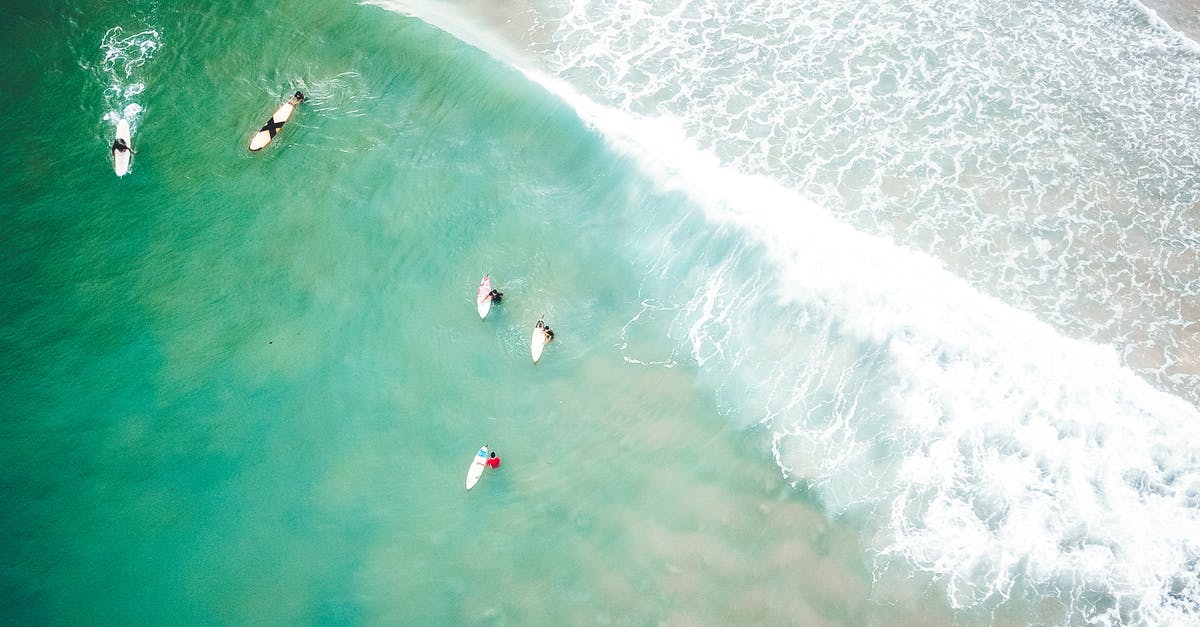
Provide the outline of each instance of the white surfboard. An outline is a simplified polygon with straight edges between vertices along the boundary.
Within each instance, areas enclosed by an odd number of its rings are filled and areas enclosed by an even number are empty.
[[[481,319],[485,318],[490,310],[493,300],[489,297],[492,287],[489,275],[485,275],[480,282],[477,293],[477,310]]]
[[[531,341],[530,346],[532,361],[536,364],[539,360],[547,343],[544,320],[540,318],[537,322],[531,335]]]
[[[468,491],[477,484],[487,466],[488,450],[487,445],[483,445],[478,451],[472,461],[467,472],[465,486]]]
[[[293,97],[281,105],[258,132],[252,137],[249,146],[249,151],[257,151],[269,144],[293,113],[295,107],[306,98],[298,90]]]
[[[131,150],[113,151],[114,166],[114,170],[117,176],[121,177],[128,173],[131,159]],[[127,120],[123,118],[118,121],[114,140],[115,139],[123,140],[126,146],[131,146],[131,135],[130,126]]]

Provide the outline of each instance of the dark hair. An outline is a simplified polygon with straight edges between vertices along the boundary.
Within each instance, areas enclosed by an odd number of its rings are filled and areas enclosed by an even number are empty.
[[[301,91],[296,91],[294,97],[300,100],[304,100],[305,98]]]
[[[490,454],[490,457],[493,458],[497,457],[497,453],[494,451],[493,450]]]

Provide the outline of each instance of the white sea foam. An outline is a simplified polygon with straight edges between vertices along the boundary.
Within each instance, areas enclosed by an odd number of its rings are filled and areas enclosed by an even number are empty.
[[[852,229],[774,181],[731,171],[694,146],[668,121],[637,119],[590,103],[552,81],[543,82],[668,186],[689,192],[706,210],[711,223],[735,225],[751,242],[709,270],[679,314],[694,360],[734,392],[734,414],[756,416],[775,433],[775,456],[786,473],[815,487],[835,511],[866,507],[886,521],[875,545],[883,561],[894,556],[945,578],[950,602],[959,607],[1001,604],[1018,584],[1061,600],[1071,621],[1178,623],[1200,618],[1196,569],[1200,545],[1200,414],[1189,403],[1155,389],[1122,366],[1112,348],[1064,337],[1049,326],[974,289],[930,258]],[[792,331],[760,321],[801,327]]]
[[[102,56],[99,63],[93,67],[105,85],[104,96],[107,111],[102,118],[115,124],[121,118],[128,120],[132,128],[136,131],[136,121],[143,108],[136,100],[147,89],[142,74],[144,67],[161,47],[160,32],[150,28],[129,35],[121,26],[108,29],[102,38],[100,48]]]

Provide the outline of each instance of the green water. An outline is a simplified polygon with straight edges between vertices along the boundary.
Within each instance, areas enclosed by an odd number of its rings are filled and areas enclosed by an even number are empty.
[[[3,555],[0,574],[4,622],[94,624],[656,624],[923,624],[942,611],[926,607],[938,592],[900,592],[880,606],[856,526],[831,520],[779,476],[762,433],[730,425],[688,364],[667,369],[623,360],[622,327],[639,312],[641,259],[657,250],[645,224],[687,213],[682,199],[657,190],[559,102],[501,63],[417,20],[349,3],[294,1],[201,6],[34,3],[0,9],[0,37],[9,53],[0,78],[10,149],[3,153],[0,362]],[[118,180],[106,154],[112,131],[98,47],[107,30],[158,30],[158,52],[132,74],[146,90],[117,104],[138,103],[132,173]],[[245,147],[253,131],[295,89],[310,96],[270,147],[252,155]],[[468,494],[462,481],[475,450],[485,442],[500,452],[504,464]],[[483,323],[474,312],[474,287],[487,271],[507,298]],[[559,336],[536,367],[528,359],[529,330],[543,313]],[[640,355],[674,351],[666,334],[641,333]]]

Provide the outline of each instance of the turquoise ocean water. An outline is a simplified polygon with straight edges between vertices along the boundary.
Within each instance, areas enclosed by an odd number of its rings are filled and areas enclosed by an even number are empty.
[[[11,149],[2,154],[0,366],[4,622],[34,624],[1188,624],[1200,615],[1200,424],[1197,411],[1200,224],[1196,121],[1200,52],[1136,4],[983,4],[969,11],[919,3],[738,3],[428,3],[319,1],[177,7],[168,3],[20,3],[0,8],[0,40],[9,54],[0,79]],[[249,154],[248,137],[296,89],[309,96],[268,149]],[[130,175],[114,177],[107,151],[117,117],[132,119],[134,156]],[[488,443],[504,461],[468,494],[461,483],[475,450]],[[484,322],[474,312],[475,287],[486,272],[507,296]],[[536,367],[528,359],[529,331],[543,314],[558,336]]]

